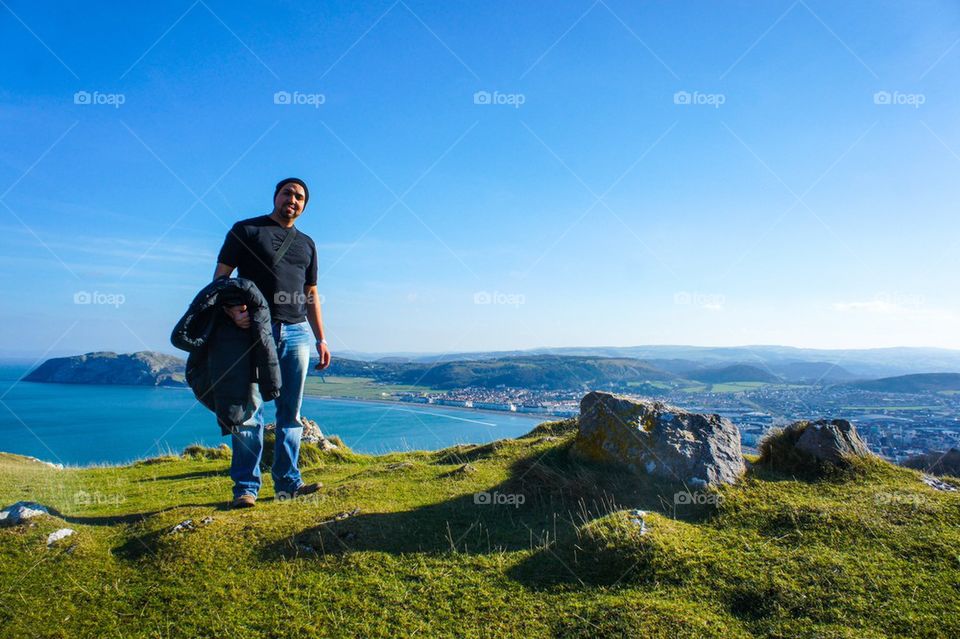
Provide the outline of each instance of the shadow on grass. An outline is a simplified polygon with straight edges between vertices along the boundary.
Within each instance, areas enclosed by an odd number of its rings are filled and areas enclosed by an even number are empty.
[[[216,470],[196,471],[178,474],[143,478],[136,480],[139,483],[145,482],[178,480],[191,479],[198,479],[216,477],[229,476],[229,468]]]
[[[218,511],[229,510],[229,504],[223,501],[200,504],[181,504],[157,510],[119,515],[85,516],[65,514],[53,508],[48,508],[50,514],[72,524],[98,526],[109,526],[121,524],[133,524],[140,523],[150,517],[167,512],[183,508],[213,508]]]
[[[511,464],[507,480],[478,492],[402,512],[377,513],[351,512],[339,514],[261,549],[260,556],[264,562],[295,558],[307,559],[365,551],[396,554],[419,553],[438,555],[457,553],[480,555],[512,551],[531,551],[531,556],[508,573],[520,582],[532,588],[562,584],[587,585],[587,581],[568,568],[554,550],[557,546],[568,547],[576,545],[581,527],[598,518],[623,509],[651,510],[675,516],[674,495],[688,489],[673,482],[664,482],[601,465],[586,463],[570,457],[569,443],[533,453]],[[497,448],[489,445],[464,457],[448,451],[440,457],[449,463],[476,462]],[[689,509],[680,515],[687,521],[700,521],[714,513],[712,508]]]

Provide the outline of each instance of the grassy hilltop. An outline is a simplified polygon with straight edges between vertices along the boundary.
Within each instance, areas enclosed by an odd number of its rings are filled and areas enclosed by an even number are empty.
[[[605,637],[960,637],[960,495],[927,488],[919,473],[875,460],[859,461],[851,471],[821,480],[798,479],[756,466],[740,484],[698,496],[699,505],[675,504],[675,487],[572,461],[566,453],[576,425],[569,421],[542,425],[527,437],[474,447],[376,456],[304,448],[305,480],[325,482],[323,494],[291,502],[274,500],[268,484],[255,510],[224,510],[230,489],[228,452],[208,448],[126,466],[58,470],[14,455],[0,455],[0,503],[35,500],[56,511],[28,526],[0,529],[0,635],[7,637]],[[48,549],[47,534],[66,526],[78,531]],[[485,493],[500,504],[476,503],[475,493]],[[186,519],[193,519],[194,530],[170,531]],[[652,511],[637,524],[634,508]]]

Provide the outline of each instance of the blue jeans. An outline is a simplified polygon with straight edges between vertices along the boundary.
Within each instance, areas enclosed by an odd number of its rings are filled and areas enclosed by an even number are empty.
[[[281,378],[281,390],[276,402],[276,441],[271,475],[276,493],[284,492],[290,494],[303,484],[298,467],[298,460],[302,430],[300,411],[313,338],[307,321],[296,324],[273,323],[273,335],[277,348]],[[244,423],[231,435],[233,452],[230,475],[234,483],[233,493],[235,498],[245,494],[257,496],[261,485],[260,463],[263,447],[264,424],[263,417],[263,402],[257,384],[252,384],[251,400],[246,409]]]

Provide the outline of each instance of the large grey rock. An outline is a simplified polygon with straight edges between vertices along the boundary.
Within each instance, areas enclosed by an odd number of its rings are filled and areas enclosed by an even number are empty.
[[[818,420],[807,424],[796,443],[796,449],[811,456],[819,461],[835,464],[841,464],[845,458],[870,456],[870,451],[858,434],[855,428],[850,422],[840,419],[833,420]]]
[[[574,453],[596,461],[607,461],[627,466],[635,472],[697,486],[734,483],[745,470],[739,431],[730,421],[717,415],[691,413],[661,402],[631,399],[602,392],[590,392],[581,401],[578,435],[573,446]]]

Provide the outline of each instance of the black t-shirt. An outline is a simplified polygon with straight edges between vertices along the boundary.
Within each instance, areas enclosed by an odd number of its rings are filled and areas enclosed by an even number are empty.
[[[304,286],[316,285],[318,273],[316,249],[313,240],[300,230],[277,267],[271,266],[274,256],[290,230],[283,227],[266,214],[237,222],[227,234],[216,261],[237,268],[239,277],[252,280],[267,300],[273,321],[281,321],[288,324],[306,321]]]

